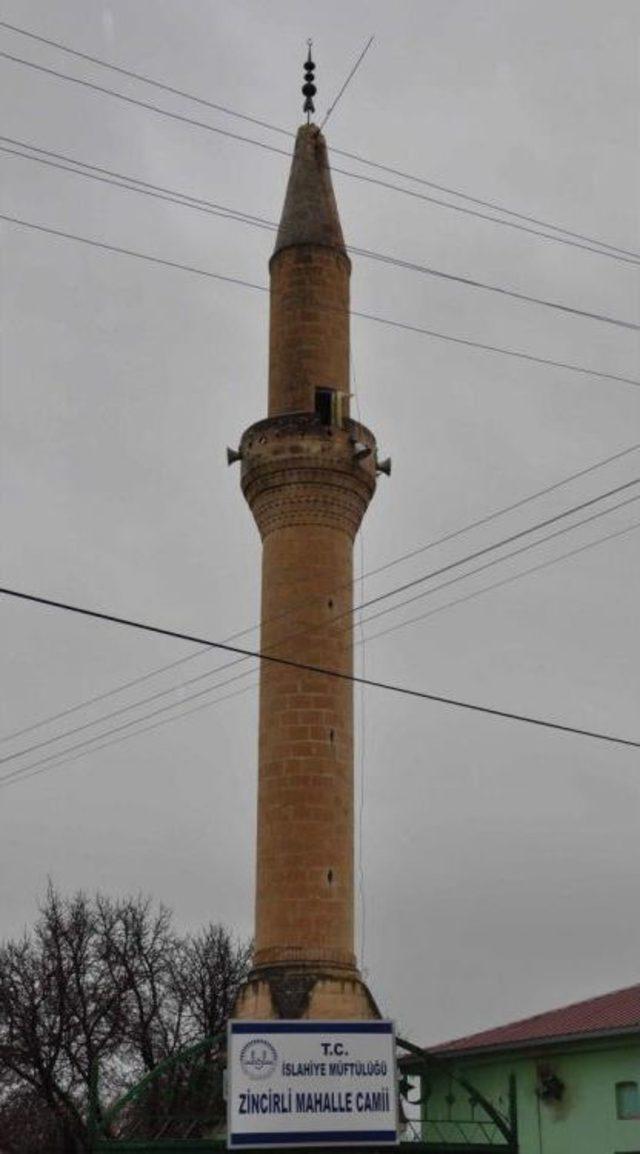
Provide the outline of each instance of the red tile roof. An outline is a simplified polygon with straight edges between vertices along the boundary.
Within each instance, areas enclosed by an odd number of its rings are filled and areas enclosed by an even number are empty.
[[[463,1037],[429,1048],[441,1053],[507,1048],[513,1049],[519,1046],[556,1041],[562,1038],[578,1038],[611,1033],[640,1032],[640,983],[627,988],[509,1023],[503,1026]]]

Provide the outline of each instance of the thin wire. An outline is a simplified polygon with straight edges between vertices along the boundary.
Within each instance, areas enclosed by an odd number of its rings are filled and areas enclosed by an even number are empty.
[[[103,738],[115,733],[122,733],[138,725],[142,722],[165,714],[187,702],[197,700],[228,685],[244,679],[255,672],[255,666],[248,670],[227,679],[218,685],[211,686],[190,695],[181,702],[173,702],[155,709],[139,717],[110,728],[74,744],[60,751],[50,754],[36,762],[35,765],[41,765],[55,760],[62,754],[84,748]],[[13,769],[6,777],[0,777],[0,783],[11,779],[12,775],[20,773],[20,769]],[[56,739],[42,743],[38,746],[30,747],[34,750],[53,743]],[[221,668],[225,669],[247,659],[241,658]],[[79,730],[75,729],[66,732],[61,738],[68,737]],[[96,720],[104,720],[115,715],[110,714]],[[27,766],[21,768],[28,769],[33,767]],[[87,729],[86,725],[78,728]],[[120,714],[127,711],[119,710]],[[6,757],[5,761],[13,760]]]
[[[376,36],[372,35],[371,36],[363,49],[334,100],[328,109],[323,120],[320,125],[320,131],[322,131],[327,122],[362,62]]]
[[[361,583],[361,598],[364,602],[364,580],[373,577],[438,546],[451,541],[477,528],[481,527],[605,466],[623,458],[640,449],[640,442],[602,459],[534,492],[528,496],[513,502],[386,562],[368,572],[364,570],[364,562],[361,553],[361,569],[358,579]],[[148,680],[152,677],[195,659],[210,651],[207,647],[175,661],[158,667],[142,675],[49,716],[0,738],[0,742],[5,742],[23,735]],[[269,624],[286,617],[303,607],[315,603],[315,599],[306,599],[289,610],[268,619]],[[210,670],[171,689],[176,690],[215,674],[224,666]],[[260,623],[233,634],[224,640],[232,641],[252,633],[258,628]],[[348,582],[331,591],[336,594],[352,583]],[[355,395],[360,421],[360,412],[357,391]],[[354,382],[355,388],[355,370],[353,366]],[[135,705],[147,703],[148,699]]]
[[[44,726],[115,695],[135,686],[145,682],[156,676],[211,652],[208,647],[204,647],[177,660],[153,669],[146,673],[121,684],[111,689],[84,700],[27,726],[0,737],[0,742],[4,743]]]
[[[582,233],[565,228],[536,217],[513,210],[497,202],[480,198],[474,196],[379,162],[375,162],[360,155],[331,146],[328,151],[371,167],[450,195],[456,196],[471,203],[510,215],[517,219],[541,226],[602,248],[611,250],[613,253],[628,256],[640,261],[640,252],[620,247]],[[555,237],[549,234],[535,234],[545,236],[549,239],[562,242],[562,237]],[[498,223],[509,223],[492,217]]]
[[[103,59],[72,48],[60,42],[36,34],[4,21],[0,20],[0,26],[31,39],[48,45],[76,57],[93,63],[117,73],[139,81],[211,109],[288,137],[294,137],[295,133],[247,114],[244,114],[225,106],[187,92],[178,88],[109,62]]]
[[[540,530],[612,496],[640,484],[640,478],[635,478],[559,513],[553,515],[525,529],[520,530],[500,540],[466,555],[463,559],[451,562],[439,568],[396,587],[392,591],[376,595],[358,606],[357,610],[362,610],[425,582],[433,577],[441,575],[463,564],[477,559]],[[335,622],[345,613],[335,616]]]
[[[514,582],[524,576],[531,575],[551,566],[562,560],[568,559],[595,547],[640,528],[640,520],[622,529],[611,533],[599,539],[587,543],[557,557],[555,557],[469,593],[445,604],[413,617],[394,624],[388,628],[368,636],[367,641],[371,642],[392,633],[409,625],[413,625],[435,615]],[[620,504],[629,504],[639,498],[633,498],[629,501]],[[523,548],[513,553],[524,552]]]
[[[570,525],[557,530],[501,556],[442,582],[422,592],[367,617],[358,617],[363,625],[393,613],[410,604],[434,595],[442,590],[496,566],[550,541],[571,532],[639,500],[640,495],[636,495],[586,517]],[[352,614],[361,613],[362,608],[394,595],[400,590],[394,589],[383,595],[357,606],[351,612],[346,611],[333,620],[332,627],[341,618],[350,616],[352,620],[343,627],[343,632],[352,632],[357,626]],[[416,584],[456,567],[455,564],[432,572],[419,579]],[[316,626],[292,637],[305,636],[324,626]],[[209,688],[223,688],[228,682],[224,681],[219,686]],[[238,662],[234,662],[219,668],[223,670]],[[394,627],[384,632],[393,632]],[[464,563],[465,558],[457,564]]]
[[[85,748],[83,752],[78,752],[72,757],[64,760],[65,751],[37,761],[33,765],[24,767],[0,778],[0,789],[10,785],[67,765],[93,753],[144,734],[160,727],[244,694],[258,687],[259,682],[257,679],[254,683],[225,695],[212,701],[205,702],[167,718],[155,722],[132,733],[128,733],[98,745],[93,744],[99,737],[115,731],[108,731],[78,745],[85,747],[90,744],[91,748]],[[55,764],[50,764],[44,768],[38,768],[44,764],[53,762],[56,758]]]
[[[326,304],[318,304],[318,310],[342,313],[348,311],[351,316],[467,347],[473,347],[534,363],[538,363],[590,376],[639,387],[640,381],[620,375],[590,369],[570,363],[537,356],[519,351],[459,337],[373,314],[355,310],[346,310]],[[80,243],[106,251],[117,253],[162,266],[269,294],[269,287],[239,278],[224,275],[179,262],[157,257],[127,248],[83,237],[77,234],[43,225],[7,214],[0,213],[0,218],[15,225]]]
[[[0,587],[0,594],[10,597],[96,620],[137,630],[146,633],[204,645],[241,656],[257,658],[261,661],[354,684],[364,684],[371,687],[420,700],[425,700],[480,714],[619,745],[640,749],[640,740],[634,740],[515,712],[487,706],[388,682],[362,678],[357,675],[283,657],[230,645],[201,636],[167,628],[49,598],[8,587]]]
[[[640,449],[640,442],[599,461],[538,490],[527,497],[522,498],[471,522],[461,528],[447,533],[438,538],[402,555],[399,561],[407,561],[436,546],[452,541],[467,532],[490,523],[499,517],[515,511],[527,504],[558,489]],[[366,573],[367,578],[380,574],[400,562],[392,560]]]
[[[430,572],[367,600],[335,616],[331,626],[346,618],[351,618],[351,624],[345,627],[347,631],[355,628],[357,617],[363,610],[453,570],[527,536],[629,488],[640,483],[640,478],[625,483],[542,521]],[[128,704],[88,722],[83,723],[52,737],[44,739],[0,758],[0,765],[9,762],[91,728],[95,725],[145,705],[243,662],[244,658],[239,659],[189,679],[180,686],[169,687],[136,702]],[[459,581],[551,539],[621,507],[617,505],[587,518],[491,562],[371,616],[362,619],[363,625]],[[261,651],[264,657],[292,640],[308,637],[320,628],[325,630],[323,625],[299,630],[282,638],[272,647]],[[191,697],[202,696],[229,683],[224,681],[223,685],[209,686]],[[174,702],[155,712],[163,712],[174,707]],[[134,719],[121,728],[137,724],[142,719]],[[363,690],[367,678],[360,683]]]
[[[226,700],[245,694],[258,686],[257,680],[251,684],[215,700],[203,703],[128,734],[97,745],[93,743],[113,731],[108,731],[80,744],[91,747],[66,760],[64,751],[13,772],[4,779],[0,779],[8,784],[45,773],[48,769],[36,769],[44,761],[53,763],[47,768],[52,769],[61,768],[93,753],[136,737],[194,713],[210,708]],[[640,528],[640,521],[625,528],[612,533],[537,565],[451,601],[413,619],[401,622],[367,637],[367,642],[374,641],[408,625],[438,614],[465,602],[545,568]],[[232,680],[239,680],[254,671],[250,670]]]
[[[363,619],[363,624],[367,624],[390,613],[394,613],[410,604],[420,600],[469,577],[477,574],[522,554],[540,545],[581,527],[628,505],[640,500],[640,495],[636,495],[618,503],[606,509],[592,514],[569,526],[553,532],[538,540],[519,547],[503,556],[482,564],[464,574],[450,579],[392,606],[382,610]]]
[[[433,595],[440,591],[512,558],[539,546],[557,537],[562,536],[586,524],[598,519],[640,499],[637,495],[609,508],[591,515],[573,525],[563,529],[557,530],[535,542],[522,546],[500,558],[495,559],[476,568],[452,578],[426,591],[403,602],[396,606],[392,606],[366,618],[361,618],[364,624],[394,612],[406,605]],[[57,753],[51,754],[46,758],[34,764],[38,765],[55,760],[64,753],[92,745],[95,741],[114,733],[128,729],[144,721],[175,709],[184,703],[198,699],[248,677],[255,672],[255,666],[223,681],[216,685],[207,687],[193,694],[188,695],[183,701],[170,703],[125,724],[106,730]],[[223,671],[243,663],[247,658],[239,658],[220,667],[217,671]],[[391,633],[397,628],[403,627],[404,621],[378,634],[374,634],[371,639]],[[345,627],[344,632],[351,632],[355,627],[354,619]],[[67,738],[79,731],[75,729],[62,734],[59,738]],[[55,738],[36,747],[30,747],[30,751],[55,742]],[[458,602],[453,602],[437,608],[436,613]],[[108,714],[97,720],[106,720],[115,714]],[[293,636],[304,636],[315,630],[311,630]],[[152,699],[145,699],[145,702],[135,703],[139,706]],[[364,693],[364,686],[360,685],[360,690]],[[117,713],[125,712],[128,710],[121,710]],[[23,753],[30,752],[24,749]],[[26,769],[31,767],[22,767]]]
[[[366,977],[365,963],[366,951],[366,906],[363,855],[366,758],[366,691],[364,685],[359,685],[360,721],[359,762],[359,799],[358,822],[358,886],[360,901],[361,922],[360,935],[360,954],[363,971]],[[364,525],[359,533],[360,569],[360,599],[364,602],[365,592],[365,566]],[[353,352],[350,348],[350,361],[353,392],[358,422],[363,424]],[[364,679],[367,675],[366,644],[362,614],[358,612],[358,620],[360,639],[361,673]]]
[[[115,187],[122,188],[158,199],[165,200],[187,207],[201,210],[224,219],[236,219],[240,222],[269,231],[276,231],[278,226],[275,222],[177,190],[172,189],[103,167],[92,165],[76,158],[9,137],[0,136],[0,140],[19,147],[15,149],[3,146],[0,150],[7,153]],[[43,155],[33,156],[18,149],[28,149]]]
[[[123,94],[101,85],[69,75],[10,54],[0,51],[0,57],[14,63],[118,99],[131,105],[135,105],[181,123],[185,123],[261,149],[290,159],[291,153],[274,145],[230,131],[160,107]],[[332,166],[332,172],[361,181],[457,212],[515,229],[529,234],[591,252],[624,263],[638,265],[638,259],[625,256],[561,236],[555,236],[527,226],[493,216],[388,182],[359,173]]]
[[[626,249],[509,208],[496,202],[479,198],[458,190],[372,160],[355,153],[333,147],[329,151],[362,164],[460,198],[481,206],[505,213],[514,217],[611,250],[618,253],[640,259],[640,253]],[[295,133],[273,124],[195,95],[75,49],[1,20],[0,26],[14,32],[110,70],[230,116],[256,125],[290,138],[295,137]]]
[[[574,315],[634,330],[640,330],[640,325],[603,314],[577,308],[555,301],[520,292],[516,290],[482,281],[477,279],[450,273],[430,266],[404,260],[400,258],[378,253],[374,251],[347,245],[348,252],[362,257],[413,272],[462,284],[466,286],[507,296],[525,302],[542,306]]]
[[[97,167],[67,156],[43,149],[28,143],[1,136],[0,139],[45,155],[34,156],[18,149],[0,145],[1,152],[94,181],[137,193],[193,210],[271,232],[277,231],[277,223],[250,214],[175,190],[141,181],[134,177]],[[542,298],[468,277],[462,276],[353,245],[346,245],[347,252],[390,266],[510,297],[522,301],[564,312],[573,315],[633,330],[640,330],[639,324]]]
[[[252,138],[245,137],[239,134],[160,107],[87,80],[72,76],[43,65],[0,51],[0,57],[14,63],[54,77],[113,97],[130,105],[140,107],[181,123],[188,124],[241,142],[250,144],[270,152],[290,158],[291,152]]]
[[[445,334],[409,323],[389,320],[378,315],[355,310],[351,310],[351,316],[383,324],[439,339],[464,346],[481,348],[484,350],[514,357],[522,360],[546,364],[553,367],[567,369],[589,375],[594,375],[624,383],[639,386],[639,381],[613,374],[596,372],[565,362],[539,357],[514,350],[508,350],[502,347]]]
[[[517,549],[508,554],[448,580],[418,595],[408,599],[396,606],[392,606],[367,618],[360,618],[364,624],[395,612],[406,605],[433,595],[441,590],[513,558],[550,540],[581,527],[639,499],[639,497],[633,497],[610,508],[591,515],[571,526],[554,532],[539,540]],[[119,733],[145,721],[171,711],[183,704],[208,695],[249,676],[255,671],[254,667],[221,682],[189,695],[181,701],[170,703],[131,721],[104,731],[63,750],[52,754],[36,763],[38,765],[55,760],[64,753],[83,748],[113,733]],[[102,716],[93,722],[77,727],[57,736],[32,746],[3,759],[6,762],[54,743],[55,741],[65,739],[96,724],[122,714],[166,695],[167,690],[127,707]],[[243,657],[227,663],[212,672],[223,672],[247,660]],[[353,617],[350,625],[345,626],[345,632],[353,630],[356,626]],[[396,625],[380,634],[375,634],[374,637],[381,636],[394,631]],[[306,636],[316,630],[311,629],[292,636]],[[202,680],[202,676],[184,684],[188,684]],[[359,689],[364,693],[364,684]],[[20,769],[12,772],[20,773]],[[405,623],[400,623],[399,628]],[[21,767],[27,769],[31,767]]]

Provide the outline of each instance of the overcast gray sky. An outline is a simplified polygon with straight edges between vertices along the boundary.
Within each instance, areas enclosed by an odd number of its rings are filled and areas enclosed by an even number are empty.
[[[223,449],[266,412],[267,299],[262,294],[2,223],[2,578],[5,585],[220,639],[257,623],[260,542]],[[307,36],[314,38],[321,117],[371,32],[376,41],[326,127],[329,144],[631,250],[638,249],[637,3],[584,0],[430,0],[398,3],[186,0],[1,0],[0,19],[293,131],[302,117],[299,91]],[[418,1042],[433,1042],[640,980],[640,759],[635,751],[369,690],[357,693],[364,908],[364,969],[380,1005]],[[49,875],[61,887],[148,892],[172,906],[181,927],[219,919],[249,935],[252,924],[257,698],[249,692],[58,767],[0,790],[0,932],[15,935],[31,922]],[[640,389],[353,319],[353,360],[361,414],[394,461],[365,520],[361,552],[367,571],[640,440]],[[638,535],[636,531],[365,645],[368,676],[638,739]],[[1,59],[4,135],[273,220],[280,214],[288,167],[286,157],[171,119]],[[622,319],[638,320],[637,267],[335,174],[334,183],[348,242]],[[1,154],[2,213],[223,274],[266,284],[271,234]],[[452,334],[629,377],[640,377],[634,332],[355,258],[353,308]],[[191,647],[3,599],[3,733],[12,732],[191,652]],[[381,592],[639,475],[640,452],[367,583],[366,595]],[[286,138],[138,83],[3,29],[0,50],[287,149]],[[364,628],[368,635],[640,520],[634,504]],[[214,668],[225,660],[212,653],[1,747],[5,756]],[[155,709],[217,682],[213,678],[2,765],[5,774]],[[335,159],[337,166],[372,174],[355,163]],[[253,685],[253,676],[220,693]]]

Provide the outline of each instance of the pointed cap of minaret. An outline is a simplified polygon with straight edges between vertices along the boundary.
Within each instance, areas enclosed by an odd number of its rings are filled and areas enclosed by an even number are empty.
[[[297,135],[284,205],[277,236],[274,254],[285,248],[296,245],[316,245],[335,248],[345,253],[345,245],[332,184],[326,142],[319,128],[313,124],[300,126]]]

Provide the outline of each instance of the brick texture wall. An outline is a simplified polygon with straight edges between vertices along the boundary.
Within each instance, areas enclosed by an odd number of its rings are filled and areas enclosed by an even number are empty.
[[[261,652],[347,674],[353,671],[352,596],[353,539],[375,487],[375,438],[348,418],[348,400],[343,405],[344,422],[330,428],[314,416],[316,387],[349,393],[349,258],[337,247],[300,243],[279,249],[271,260],[269,416],[246,431],[241,443],[243,489],[263,538]],[[372,1017],[377,1012],[356,968],[354,938],[353,687],[349,681],[263,661],[261,666],[256,908],[254,971],[236,1006],[236,1016]],[[364,440],[369,455],[356,454],[354,445]]]
[[[269,386],[269,416],[275,416],[286,412],[313,411],[315,387],[329,387],[348,393],[350,377],[349,358],[349,287],[350,261],[346,255],[334,249],[302,244],[278,252],[271,260],[270,351]]]

